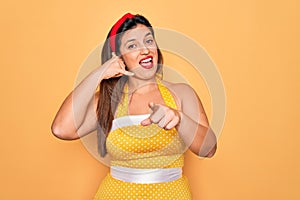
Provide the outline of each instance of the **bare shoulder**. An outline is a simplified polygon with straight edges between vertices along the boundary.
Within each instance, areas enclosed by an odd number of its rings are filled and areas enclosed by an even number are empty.
[[[195,96],[196,93],[195,92],[193,88],[189,85],[185,83],[174,83],[166,81],[162,81],[163,84],[169,89],[175,100],[179,108],[182,108],[183,101],[184,103],[188,97],[189,99],[191,96]]]
[[[163,84],[172,92],[176,94],[176,96],[180,97],[181,99],[185,97],[184,96],[188,95],[189,96],[191,94],[195,94],[195,92],[193,88],[188,84],[184,83],[174,83],[166,81],[162,81]]]

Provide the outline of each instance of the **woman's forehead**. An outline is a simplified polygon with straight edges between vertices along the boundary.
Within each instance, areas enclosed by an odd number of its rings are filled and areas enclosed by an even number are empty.
[[[122,41],[131,40],[135,39],[144,38],[145,36],[152,35],[151,31],[150,30],[147,26],[140,24],[139,23],[136,27],[126,31],[125,32],[122,37]]]

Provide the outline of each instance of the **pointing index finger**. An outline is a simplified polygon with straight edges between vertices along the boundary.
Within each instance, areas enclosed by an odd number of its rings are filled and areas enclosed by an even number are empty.
[[[148,106],[149,106],[152,111],[153,111],[157,110],[158,106],[159,105],[154,104],[153,102],[149,102]]]

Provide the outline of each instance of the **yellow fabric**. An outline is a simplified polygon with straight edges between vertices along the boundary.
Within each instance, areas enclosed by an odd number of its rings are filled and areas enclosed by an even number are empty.
[[[163,129],[154,124],[148,126],[134,125],[118,128],[110,132],[107,138],[107,150],[111,157],[111,166],[119,166],[133,168],[170,168],[183,167],[184,163],[184,143],[175,128],[168,130]],[[172,199],[191,200],[191,194],[189,184],[185,175],[175,181],[151,184],[139,184],[126,182],[114,179],[109,173],[102,182],[94,199],[95,200],[102,199],[106,200],[119,199]],[[159,89],[166,105],[174,109],[178,108],[169,90],[159,81],[157,81]],[[117,117],[127,116],[128,106],[128,87],[126,84],[124,91],[124,96],[123,101],[119,106],[117,112]]]

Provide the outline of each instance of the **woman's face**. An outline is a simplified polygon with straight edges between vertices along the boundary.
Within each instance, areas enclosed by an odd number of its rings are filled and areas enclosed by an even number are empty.
[[[157,70],[158,55],[157,50],[157,46],[153,36],[149,28],[144,25],[139,24],[134,28],[129,30],[124,33],[121,39],[121,43],[120,50],[123,60],[128,70],[133,72],[135,77],[145,79],[152,78],[155,74]]]

